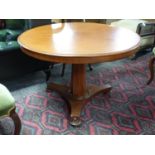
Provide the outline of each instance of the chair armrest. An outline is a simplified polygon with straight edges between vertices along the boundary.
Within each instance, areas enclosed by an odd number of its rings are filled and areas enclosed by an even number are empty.
[[[155,23],[149,23],[151,22],[147,23],[139,23],[137,27],[136,33],[140,35],[142,37],[148,36],[155,35]]]

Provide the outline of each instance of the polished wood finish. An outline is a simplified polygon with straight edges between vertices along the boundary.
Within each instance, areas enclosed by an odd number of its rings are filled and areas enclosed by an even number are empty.
[[[150,84],[152,81],[154,77],[154,68],[155,56],[151,58],[149,62],[149,66],[150,74],[150,78],[147,83],[148,84]]]
[[[37,28],[34,28],[25,32],[19,36],[18,41],[21,46],[22,50],[27,54],[38,59],[45,60],[45,61],[74,64],[83,64],[96,63],[106,61],[111,61],[127,57],[132,55],[136,52],[139,47],[140,43],[140,37],[136,34],[127,29],[111,27],[107,25],[103,24],[91,23],[61,23],[55,24],[45,26],[41,26]]]
[[[21,123],[20,119],[18,115],[15,111],[15,108],[10,111],[10,116],[12,119],[14,123],[15,128],[14,131],[14,135],[19,135],[20,133],[21,127]]]
[[[71,92],[71,87],[58,84],[53,83],[49,83],[47,87],[47,91],[49,91],[53,90],[59,93],[67,102],[69,112],[70,116],[70,124],[74,126],[77,126],[81,124],[80,115],[82,109],[87,102],[94,96],[102,92],[103,94],[108,93],[111,89],[112,87],[109,85],[108,84],[103,86],[88,85],[86,88],[84,86],[85,91],[82,90],[82,94],[79,93],[78,96],[76,91],[76,96],[74,96]],[[79,88],[81,90],[80,86],[79,85],[77,89],[79,92]],[[73,84],[76,85],[76,83]]]
[[[102,92],[105,93],[109,92],[111,89],[111,85],[99,86],[91,86],[86,84],[86,76],[85,65],[88,64],[100,62],[110,61],[119,59],[133,55],[139,49],[140,41],[140,37],[135,33],[129,30],[121,28],[117,28],[111,27],[107,25],[94,23],[61,23],[45,26],[43,26],[29,30],[23,33],[18,39],[20,45],[22,50],[27,54],[35,58],[40,59],[46,61],[72,64],[71,85],[67,86],[51,83],[47,85],[47,90],[53,90],[59,92],[64,99],[69,103],[70,121],[72,125],[76,126],[81,124],[80,115],[82,109],[85,104],[95,95]]]
[[[85,65],[83,64],[73,64],[72,66],[72,70],[71,85],[71,91],[72,95],[79,98],[83,96],[84,96],[86,89],[86,78]]]

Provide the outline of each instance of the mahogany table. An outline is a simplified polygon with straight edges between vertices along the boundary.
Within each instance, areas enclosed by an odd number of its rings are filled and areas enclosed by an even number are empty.
[[[140,37],[135,33],[129,30],[122,28],[118,28],[109,26],[104,24],[90,23],[57,23],[59,24],[54,24],[42,26],[28,30],[19,36],[18,41],[23,52],[37,59],[51,62],[72,64],[71,85],[67,86],[51,83],[47,85],[47,90],[53,90],[59,93],[67,102],[70,115],[70,124],[76,126],[81,124],[80,114],[82,109],[87,102],[95,95],[99,93],[108,93],[111,89],[110,85],[99,86],[86,84],[86,75],[85,66],[86,64],[97,63],[116,60],[131,56],[139,49],[140,43]]]

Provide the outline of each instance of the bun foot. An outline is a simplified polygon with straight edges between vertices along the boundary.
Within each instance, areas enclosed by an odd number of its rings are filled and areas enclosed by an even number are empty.
[[[73,127],[74,126],[80,126],[81,125],[81,121],[80,117],[76,116],[73,116],[72,118],[71,116],[70,123]]]

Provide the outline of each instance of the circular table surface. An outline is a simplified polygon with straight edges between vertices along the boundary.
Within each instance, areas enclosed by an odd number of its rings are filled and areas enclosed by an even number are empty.
[[[127,29],[109,26],[105,24],[91,23],[82,23],[61,23],[42,26],[37,27],[26,31],[18,37],[18,41],[20,45],[22,50],[27,54],[33,57],[43,60],[57,62],[76,64],[81,64],[92,63],[115,60],[127,57],[133,54],[139,49],[140,43],[140,37],[135,33]]]

